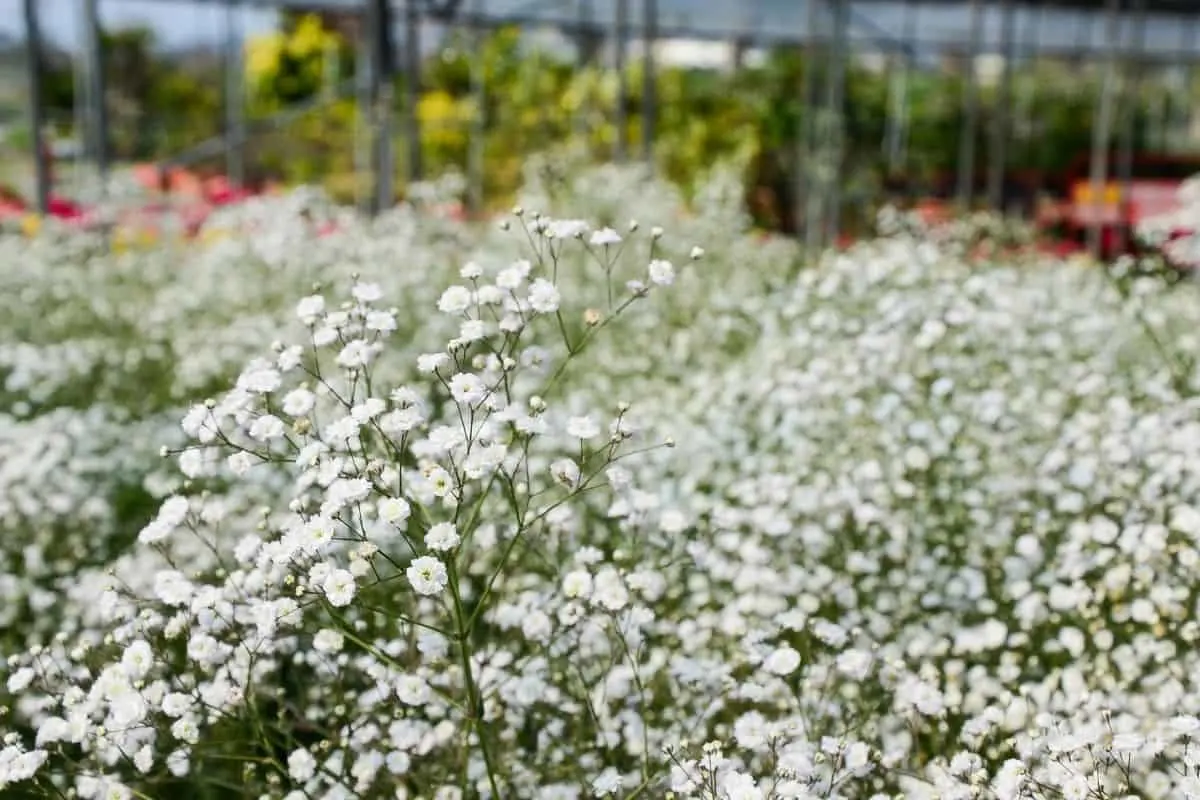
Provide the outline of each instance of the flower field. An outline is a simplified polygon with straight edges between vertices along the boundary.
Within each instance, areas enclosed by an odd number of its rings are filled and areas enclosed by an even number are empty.
[[[0,237],[0,683],[0,798],[538,798],[929,798],[1200,798],[1200,584],[1200,300],[1193,285],[1118,274],[1015,247],[990,257],[977,246],[978,221],[927,228],[892,215],[876,237],[806,265],[794,243],[750,231],[737,175],[717,172],[691,203],[635,169],[609,166],[554,176],[531,168],[518,209],[488,224],[456,222],[417,204],[366,221],[305,190],[218,210],[197,238],[114,250],[99,233],[45,226],[34,236]]]

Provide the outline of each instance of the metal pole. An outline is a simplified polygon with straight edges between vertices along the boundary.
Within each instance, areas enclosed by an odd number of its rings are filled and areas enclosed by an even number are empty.
[[[390,44],[391,18],[388,0],[370,0],[364,34],[369,37],[370,56],[368,93],[371,101],[372,163],[373,190],[371,194],[371,211],[376,214],[391,206],[394,199],[394,167],[392,143],[393,54]]]
[[[23,13],[26,31],[27,44],[29,111],[35,175],[35,194],[37,209],[43,215],[48,212],[50,188],[49,167],[45,145],[44,130],[42,77],[43,73],[41,38],[37,15],[37,0],[23,0]]]
[[[1032,121],[1036,106],[1037,80],[1037,70],[1040,64],[1040,33],[1042,21],[1043,6],[1039,3],[1030,8],[1026,31],[1023,37],[1025,41],[1027,65],[1029,76],[1027,83],[1028,88],[1022,101],[1023,108],[1020,117],[1028,139],[1033,141]],[[1044,188],[1043,172],[1038,161],[1034,168],[1033,205],[1032,211],[1036,212],[1038,202]]]
[[[915,0],[905,0],[901,55],[903,62],[903,68],[893,73],[889,85],[890,101],[888,107],[888,115],[884,146],[889,175],[894,176],[904,169],[906,158],[907,130],[909,122],[909,87],[914,69],[915,7]]]
[[[1195,72],[1195,52],[1197,44],[1200,39],[1200,27],[1195,16],[1189,16],[1186,23],[1186,29],[1188,33],[1190,45],[1187,49],[1187,58],[1184,66],[1185,76],[1185,105],[1186,109],[1185,120],[1186,129],[1184,140],[1190,148],[1193,141],[1193,130],[1196,112],[1195,105],[1192,101],[1192,96]]]
[[[963,101],[964,119],[959,141],[957,200],[961,212],[968,210],[972,204],[974,195],[976,138],[978,118],[978,90],[975,63],[981,44],[983,18],[980,0],[970,0],[970,29],[967,54],[964,67]]]
[[[827,127],[824,139],[828,144],[829,159],[824,165],[828,211],[825,218],[827,243],[834,242],[840,232],[842,206],[841,195],[846,138],[844,104],[847,41],[849,16],[848,11],[849,0],[829,0],[833,28],[830,55],[830,78],[827,84]]]
[[[658,0],[643,0],[644,27],[644,58],[642,100],[642,142],[643,158],[647,165],[653,168],[654,162],[654,147],[657,113],[655,48],[657,44],[658,12]]]
[[[1143,68],[1140,62],[1144,47],[1146,22],[1145,0],[1132,0],[1133,27],[1131,44],[1126,66],[1128,81],[1122,92],[1124,103],[1120,111],[1121,123],[1119,136],[1117,172],[1118,170],[1120,221],[1117,230],[1117,253],[1123,253],[1128,245],[1128,224],[1131,220],[1132,208],[1131,195],[1133,159],[1137,121],[1143,106],[1139,92]]]
[[[591,0],[578,0],[578,24],[576,69],[582,71],[591,64],[595,56],[595,34]],[[585,102],[581,101],[575,112],[573,120],[576,134],[584,136],[585,142],[591,129],[588,117],[588,110]]]
[[[1099,257],[1101,248],[1101,230],[1099,215],[1103,200],[1102,195],[1107,178],[1111,132],[1114,113],[1114,92],[1116,80],[1116,49],[1110,46],[1105,53],[1104,69],[1093,126],[1090,172],[1090,208],[1092,217],[1087,232],[1087,245],[1089,253],[1094,257]],[[1119,8],[1121,0],[1108,0],[1106,7],[1106,31],[1105,40],[1111,45],[1118,41],[1120,26]]]
[[[991,209],[1004,212],[1005,186],[1009,166],[1007,148],[1010,132],[1010,109],[1012,94],[1012,76],[1014,55],[1015,9],[1011,0],[1000,0],[1002,17],[1001,28],[1001,49],[1003,61],[1003,69],[997,95],[996,114],[991,129],[991,171],[989,175],[988,198]]]
[[[107,183],[108,163],[106,97],[104,62],[102,48],[102,37],[97,0],[83,0],[82,17],[83,22],[84,52],[88,87],[87,130],[90,155],[95,164],[102,192]]]
[[[408,173],[410,181],[420,181],[423,175],[422,154],[422,134],[418,111],[421,92],[420,11],[417,5],[418,0],[407,0],[405,7],[405,65],[406,89],[404,109],[405,134],[408,147]],[[387,115],[389,121],[391,116],[391,87],[394,83],[389,80],[386,94],[388,98]]]
[[[354,76],[356,100],[355,135],[355,150],[354,154],[356,205],[363,213],[370,213],[373,209],[372,193],[367,188],[371,176],[372,164],[374,120],[375,67],[373,60],[372,40],[365,25],[360,29],[356,49],[356,71]],[[369,19],[373,16],[368,10],[365,15]]]
[[[807,18],[804,61],[804,111],[798,149],[797,178],[801,189],[797,193],[797,205],[803,203],[803,218],[797,228],[804,231],[805,255],[812,258],[821,250],[824,230],[822,222],[823,204],[818,185],[818,174],[816,170],[818,127],[818,97],[820,90],[820,76],[817,69],[817,30],[821,18],[817,0],[807,0]]]
[[[628,133],[627,129],[626,106],[628,99],[628,90],[625,72],[627,23],[628,17],[628,0],[616,0],[612,37],[613,41],[613,59],[617,85],[615,117],[616,132],[615,141],[614,160],[618,162],[624,161],[628,152],[627,139]]]
[[[472,213],[480,214],[484,206],[484,168],[486,124],[486,95],[484,50],[485,38],[482,26],[482,18],[485,0],[473,0],[473,8],[470,37],[473,52],[470,73],[470,89],[473,102],[473,114],[469,139],[468,162],[468,200]]]
[[[225,120],[227,147],[225,157],[227,178],[235,186],[241,187],[245,182],[244,153],[243,149],[246,137],[244,89],[241,53],[242,43],[238,9],[232,0],[225,7],[223,60],[225,84]]]

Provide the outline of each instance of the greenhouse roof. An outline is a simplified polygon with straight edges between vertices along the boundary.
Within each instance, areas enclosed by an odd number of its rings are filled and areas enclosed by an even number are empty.
[[[1036,37],[1036,49],[1043,54],[1099,53],[1133,47],[1132,7],[1140,1],[1147,12],[1143,48],[1147,57],[1168,60],[1200,60],[1200,0],[1120,0],[1123,21],[1115,41],[1109,41],[1104,21],[1110,0],[1009,0],[1014,10],[1016,38],[1024,43]],[[817,36],[827,25],[827,0],[657,0],[657,28],[659,37],[717,40],[741,39],[763,45],[802,42],[810,37],[810,2],[818,3]],[[931,53],[962,50],[971,37],[971,0],[851,0],[849,37],[856,47],[883,50],[919,50]],[[569,31],[585,24],[590,27],[612,25],[618,0],[459,0],[459,20],[466,16],[488,25],[513,24],[531,28],[549,26]],[[355,11],[366,7],[366,0],[190,0],[198,5],[223,5],[232,2],[247,8],[283,8]],[[1003,0],[979,0],[983,16],[981,52],[998,52]],[[628,29],[632,38],[641,36],[643,0],[628,0]],[[398,13],[406,0],[391,0]],[[1018,49],[1032,49],[1033,45],[1019,44]],[[442,6],[448,0],[432,0]]]

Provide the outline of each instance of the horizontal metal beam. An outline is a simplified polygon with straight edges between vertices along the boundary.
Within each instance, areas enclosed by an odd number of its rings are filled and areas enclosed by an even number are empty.
[[[251,8],[272,8],[329,11],[351,11],[365,8],[366,0],[187,0],[191,5],[225,5],[232,1],[235,5]],[[1014,5],[1019,8],[1038,8],[1077,11],[1087,11],[1102,15],[1105,10],[1105,0],[1014,0]],[[1167,14],[1200,17],[1200,4],[1194,0],[1146,0],[1145,10],[1152,14]],[[920,0],[920,5],[937,6],[965,6],[964,0]],[[858,4],[867,6],[892,4],[899,6],[898,0],[853,0]],[[697,11],[712,13],[705,7],[711,0],[691,0]],[[178,4],[180,0],[140,0],[140,2],[158,2]],[[401,8],[404,0],[392,0],[392,6]]]

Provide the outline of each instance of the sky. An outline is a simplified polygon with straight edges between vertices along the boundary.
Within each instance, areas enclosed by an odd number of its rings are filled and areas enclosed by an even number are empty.
[[[154,29],[161,44],[172,48],[216,43],[221,37],[226,12],[219,3],[178,0],[100,0],[100,15],[105,26],[146,25]],[[659,0],[660,26],[694,26],[713,31],[732,28],[770,30],[803,30],[806,22],[806,0]],[[1042,46],[1069,46],[1081,40],[1099,49],[1104,43],[1103,21],[1094,18],[1088,27],[1077,15],[1058,13],[1044,19],[1038,27]],[[900,4],[857,1],[853,3],[852,37],[866,39],[884,32],[897,38],[906,27]],[[964,40],[969,26],[965,3],[920,8],[914,27],[924,35],[943,40]],[[81,0],[38,0],[43,33],[60,45],[78,44]],[[1165,18],[1150,22],[1146,38],[1151,49],[1177,49],[1183,44],[1191,53],[1200,50],[1200,25],[1181,25],[1178,19]],[[580,0],[464,0],[465,4],[485,3],[487,11],[518,11],[574,20]],[[271,30],[277,15],[268,9],[239,9],[236,13],[241,28],[249,34]],[[0,31],[11,36],[23,36],[21,0],[0,0]],[[1000,26],[998,12],[994,7],[985,17],[984,40],[995,47]],[[590,0],[595,19],[606,19],[612,14],[613,0]],[[1029,30],[1031,18],[1018,16],[1017,31]],[[631,0],[630,7],[636,23],[641,4],[639,0]],[[332,0],[357,4],[360,0]]]

